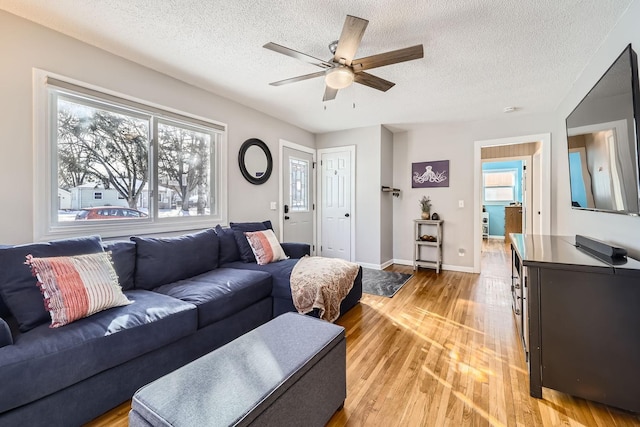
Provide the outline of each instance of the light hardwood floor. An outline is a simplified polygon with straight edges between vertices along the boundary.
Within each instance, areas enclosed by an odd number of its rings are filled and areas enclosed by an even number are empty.
[[[500,241],[490,241],[483,244],[481,275],[444,271],[439,274],[422,268],[392,299],[364,294],[360,304],[336,322],[347,328],[347,398],[344,408],[333,416],[328,426],[459,426],[463,425],[514,426],[640,426],[640,416],[545,389],[541,400],[530,397],[528,391],[528,375],[522,347],[518,338],[510,304],[510,255],[508,246]],[[127,426],[128,402],[89,424],[93,426]],[[388,270],[413,273],[411,267],[393,266]]]

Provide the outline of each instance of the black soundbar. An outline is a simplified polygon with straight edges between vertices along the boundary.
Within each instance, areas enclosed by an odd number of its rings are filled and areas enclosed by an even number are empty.
[[[591,252],[595,252],[602,255],[606,257],[614,258],[621,258],[626,257],[627,253],[626,249],[619,247],[614,246],[609,244],[595,239],[580,235],[575,236],[576,247],[583,248]]]

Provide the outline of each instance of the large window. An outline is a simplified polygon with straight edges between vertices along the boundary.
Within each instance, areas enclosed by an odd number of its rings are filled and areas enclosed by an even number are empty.
[[[225,127],[219,124],[146,105],[140,102],[118,97],[48,77],[44,88],[48,102],[46,149],[51,171],[43,178],[50,191],[47,224],[44,234],[75,234],[94,230],[108,236],[127,235],[132,230],[138,233],[187,229],[224,221],[225,201],[223,197],[225,187],[222,158]],[[63,198],[58,195],[68,193],[71,197]]]

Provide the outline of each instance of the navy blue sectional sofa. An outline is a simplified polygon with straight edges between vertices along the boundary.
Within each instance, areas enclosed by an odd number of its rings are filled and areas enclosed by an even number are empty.
[[[87,422],[130,398],[139,387],[217,348],[286,311],[294,311],[289,286],[289,275],[298,258],[309,253],[309,245],[290,243],[281,244],[290,259],[262,266],[242,259],[242,232],[271,226],[267,223],[232,224],[233,228],[208,229],[197,233],[169,238],[132,237],[130,241],[104,242],[97,236],[0,248],[0,426],[24,425],[71,426]],[[27,253],[39,257],[79,255],[103,250],[111,251],[114,266],[125,294],[134,303],[109,309],[53,330],[40,293],[28,267],[23,264]],[[353,307],[362,295],[361,270],[352,290],[343,303],[341,313]]]

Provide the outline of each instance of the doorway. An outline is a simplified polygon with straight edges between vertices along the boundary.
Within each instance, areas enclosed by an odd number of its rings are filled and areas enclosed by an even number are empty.
[[[319,254],[324,257],[338,258],[353,261],[355,253],[355,163],[355,146],[348,146],[317,150],[320,158],[319,213],[318,230],[320,249]]]
[[[280,238],[281,242],[296,242],[310,244],[311,254],[315,255],[315,189],[316,185],[315,168],[316,150],[284,140],[280,140],[280,175],[279,180],[280,194],[279,198]]]
[[[530,152],[528,156],[500,157],[485,158],[485,149],[483,149],[482,166],[483,183],[482,194],[483,225],[486,217],[487,228],[486,239],[501,239],[509,242],[507,237],[510,232],[523,233],[532,233],[532,216],[529,211],[532,210],[533,180],[527,177],[532,167],[535,144],[521,144],[522,153]],[[485,234],[483,229],[483,238]]]
[[[529,211],[529,219],[531,226],[528,232],[532,234],[550,234],[551,228],[551,133],[520,136],[507,138],[475,141],[474,150],[474,272],[480,273],[481,267],[482,229],[482,157],[481,152],[483,147],[498,147],[515,146],[534,142],[539,144],[539,149],[532,157],[531,166],[528,178],[534,184],[531,193],[531,205]]]

